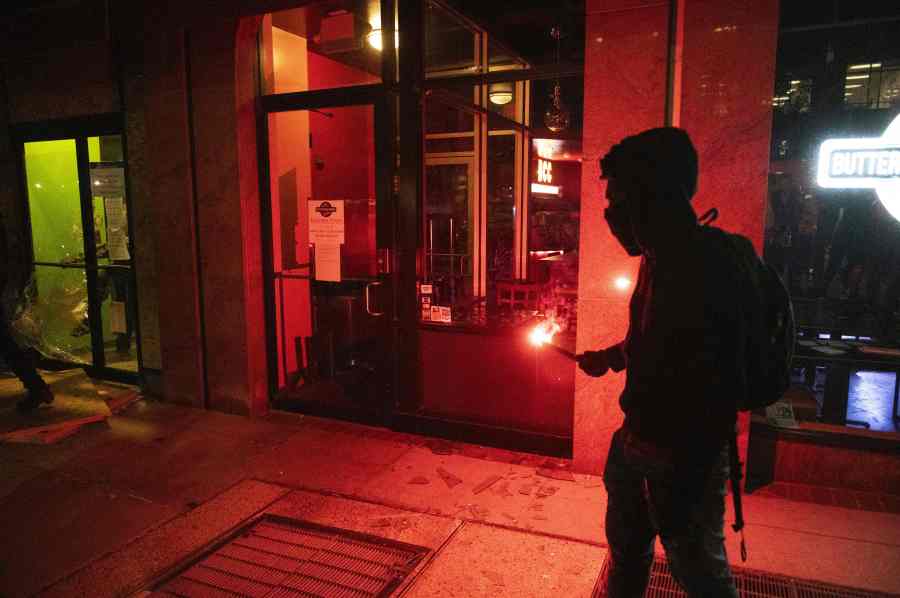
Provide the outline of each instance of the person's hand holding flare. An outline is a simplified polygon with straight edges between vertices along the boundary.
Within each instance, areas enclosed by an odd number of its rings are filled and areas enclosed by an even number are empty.
[[[594,377],[600,377],[607,373],[609,369],[609,364],[607,354],[605,350],[587,351],[577,356],[577,362],[580,368],[587,374]]]

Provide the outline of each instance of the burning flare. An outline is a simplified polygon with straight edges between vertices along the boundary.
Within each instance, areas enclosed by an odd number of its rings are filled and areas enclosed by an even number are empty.
[[[532,345],[539,348],[545,344],[551,344],[555,334],[561,330],[561,327],[556,322],[549,320],[538,324],[533,328],[529,335],[529,339]]]
[[[552,320],[547,320],[536,325],[529,334],[529,340],[532,345],[538,348],[548,346],[561,355],[576,362],[580,358],[574,353],[561,347],[557,346],[552,343],[553,338],[556,333],[561,331],[560,325]]]

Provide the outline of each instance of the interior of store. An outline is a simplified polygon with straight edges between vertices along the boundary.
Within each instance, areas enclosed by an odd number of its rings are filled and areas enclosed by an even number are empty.
[[[502,17],[464,2],[451,4],[425,2],[422,179],[417,296],[419,312],[420,399],[404,408],[413,414],[571,438],[575,372],[570,360],[556,352],[537,349],[527,341],[529,330],[549,321],[559,328],[553,343],[574,350],[577,316],[583,92],[579,76],[531,77],[534,66],[584,61],[580,25],[562,17],[562,34],[556,38],[548,25],[545,40],[523,45],[524,33],[509,27],[516,52],[495,34]],[[269,142],[275,311],[280,390],[358,411],[374,407],[384,329],[378,304],[382,283],[378,248],[377,109],[371,104],[270,113]],[[888,250],[874,252],[861,246],[873,235],[890,236],[892,219],[880,213],[873,194],[846,192],[847,206],[818,192],[807,171],[778,155],[781,122],[776,113],[764,255],[790,287],[801,332],[791,399],[798,417],[873,430],[897,431],[894,415],[868,417],[873,401],[891,411],[892,364],[861,364],[844,378],[826,359],[864,345],[889,345],[897,341],[896,287],[890,266],[897,257]],[[377,2],[344,2],[335,0],[270,14],[265,18],[262,37],[265,91],[270,94],[333,89],[381,82],[381,17]],[[340,282],[325,279],[321,270],[325,246],[310,239],[310,204],[341,203],[347,238],[336,248]],[[459,77],[507,71],[522,75],[485,84]],[[826,394],[845,397],[826,409]],[[615,281],[627,292],[632,281]],[[344,151],[349,138],[357,151]]]
[[[91,191],[89,228],[84,226],[82,197],[84,184],[80,177],[75,139],[24,142],[24,160],[34,265],[33,274],[25,289],[13,294],[19,299],[11,308],[14,328],[27,346],[34,347],[43,357],[64,363],[97,365],[125,372],[136,372],[138,368],[135,316],[136,311],[131,290],[131,258],[128,247],[128,220],[123,185],[107,190],[105,174],[111,170],[124,173],[124,160],[121,135],[86,137],[88,166],[89,187]],[[97,324],[91,324],[91,300],[97,301]],[[93,353],[96,345],[103,354],[102,359]],[[94,291],[89,293],[88,284],[94,285]]]
[[[418,414],[565,437],[571,436],[574,377],[572,362],[556,353],[538,350],[528,342],[528,330],[551,317],[561,328],[556,342],[574,350],[580,193],[580,131],[573,126],[553,133],[543,125],[547,101],[531,101],[532,89],[551,94],[546,81],[528,81],[529,64],[476,24],[440,2],[425,3],[425,70],[433,85],[424,93],[423,186],[421,214],[422,256],[417,286],[420,315],[421,397],[411,410]],[[379,214],[375,170],[374,106],[362,105],[270,113],[269,117],[269,156],[275,312],[281,406],[323,401],[334,407],[367,411],[373,401],[379,342],[378,274],[377,235]],[[377,83],[380,77],[377,3],[323,2],[266,16],[263,23],[262,48],[266,90],[273,94]],[[322,269],[324,244],[310,239],[310,213],[324,201],[340,204],[345,222],[345,239],[339,246],[340,281],[329,280]],[[486,85],[441,83],[448,76],[520,70],[523,79]],[[539,165],[553,184],[532,191]],[[353,139],[356,151],[345,152],[347,139]],[[497,371],[506,371],[504,384],[497,384]]]

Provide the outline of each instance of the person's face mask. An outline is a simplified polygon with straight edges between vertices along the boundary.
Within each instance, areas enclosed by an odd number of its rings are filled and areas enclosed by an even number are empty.
[[[614,182],[611,178],[608,182],[606,195],[611,204],[604,210],[604,215],[611,232],[616,238],[620,244],[630,256],[640,256],[642,252],[634,234],[629,211],[625,197],[618,192]]]

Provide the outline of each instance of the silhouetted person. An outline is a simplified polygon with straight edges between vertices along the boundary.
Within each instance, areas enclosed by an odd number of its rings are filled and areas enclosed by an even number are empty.
[[[792,240],[791,217],[790,184],[786,177],[770,175],[766,219],[766,241],[764,250],[766,262],[772,265],[778,273],[784,277],[787,271]]]
[[[691,597],[737,597],[725,550],[723,529],[725,486],[728,475],[728,447],[736,422],[736,399],[742,389],[742,367],[737,357],[741,329],[732,258],[711,240],[710,231],[700,226],[690,202],[697,185],[697,154],[686,132],[673,128],[656,128],[622,140],[601,161],[602,177],[607,180],[605,215],[611,231],[630,255],[641,256],[640,274],[630,302],[629,333],[623,342],[601,351],[590,351],[579,357],[579,366],[592,377],[627,368],[626,386],[619,402],[625,414],[625,422],[613,437],[603,478],[608,492],[606,530],[611,560],[608,595],[614,598],[643,596],[648,581],[656,535],[661,537],[673,575]]]
[[[845,299],[855,297],[867,255],[866,243],[870,232],[872,199],[863,191],[843,191],[847,200],[836,225],[831,244],[824,280],[824,290],[827,297],[829,287],[846,262],[846,266],[843,271],[841,299]]]
[[[19,347],[13,336],[4,307],[0,304],[0,355],[8,366],[24,385],[27,395],[17,403],[17,408],[24,412],[31,411],[43,403],[51,403],[54,397],[48,386],[37,371],[34,364],[26,352]],[[7,283],[9,258],[5,226],[0,220],[0,279],[0,294],[5,288]]]

